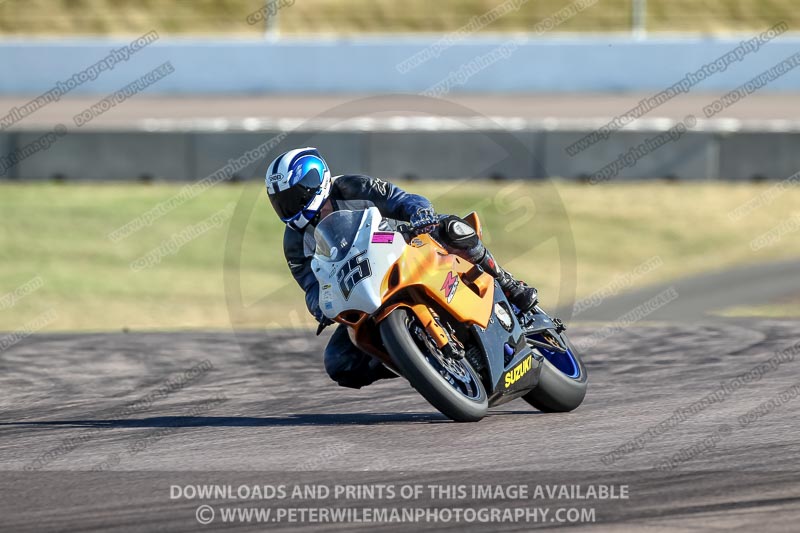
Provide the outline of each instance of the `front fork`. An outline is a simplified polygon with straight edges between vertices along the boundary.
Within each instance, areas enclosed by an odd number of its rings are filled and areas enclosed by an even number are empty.
[[[385,316],[398,307],[402,306],[408,308],[417,318],[438,349],[447,357],[454,359],[462,359],[464,355],[464,351],[463,347],[454,336],[449,335],[439,319],[430,309],[427,305],[420,303],[414,304],[399,304],[391,307],[381,315]]]

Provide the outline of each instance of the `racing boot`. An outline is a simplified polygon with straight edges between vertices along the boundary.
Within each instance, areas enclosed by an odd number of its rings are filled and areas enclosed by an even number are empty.
[[[510,303],[517,307],[523,313],[531,310],[538,302],[538,291],[521,281],[516,280],[511,274],[500,267],[496,262],[489,251],[485,249],[485,253],[482,259],[476,262],[483,270],[493,276],[497,281]]]

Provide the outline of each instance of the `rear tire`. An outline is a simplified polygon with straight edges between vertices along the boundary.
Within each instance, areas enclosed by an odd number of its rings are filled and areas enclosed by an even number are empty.
[[[568,412],[577,408],[583,401],[587,392],[588,375],[579,355],[567,337],[562,335],[577,367],[577,376],[571,377],[560,370],[545,357],[542,362],[542,369],[537,387],[523,397],[524,400],[537,409],[543,412]]]
[[[428,358],[435,358],[434,354],[426,354],[418,345],[410,330],[415,317],[405,309],[397,308],[380,325],[380,331],[383,342],[394,363],[410,383],[429,403],[446,416],[455,421],[462,422],[472,422],[481,420],[486,414],[488,409],[488,398],[478,375],[466,359],[458,361],[466,371],[474,389],[473,397],[469,397],[457,389],[436,369]]]

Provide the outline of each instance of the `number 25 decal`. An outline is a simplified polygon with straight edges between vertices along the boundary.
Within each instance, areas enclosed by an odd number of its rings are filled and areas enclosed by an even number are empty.
[[[337,274],[337,280],[341,291],[345,299],[349,299],[350,294],[357,284],[363,280],[371,276],[372,274],[368,259],[362,257],[367,252],[364,251],[352,258],[344,264]]]

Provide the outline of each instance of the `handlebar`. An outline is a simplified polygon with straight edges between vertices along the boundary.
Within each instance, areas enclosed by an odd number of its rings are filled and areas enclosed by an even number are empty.
[[[397,224],[396,231],[402,234],[405,240],[407,241],[412,238],[416,235],[413,229],[410,225],[405,223]]]
[[[422,228],[419,230],[412,227],[406,223],[398,224],[395,231],[401,233],[405,239],[407,241],[423,233],[430,233],[430,231],[421,231],[421,229],[426,229],[429,227],[438,227],[440,223],[433,224],[425,228]]]

